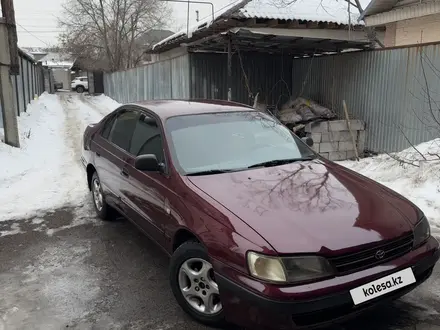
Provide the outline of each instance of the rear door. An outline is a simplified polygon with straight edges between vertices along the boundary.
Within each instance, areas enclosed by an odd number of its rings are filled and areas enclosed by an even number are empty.
[[[102,132],[97,138],[97,144],[95,156],[95,165],[105,193],[125,214],[126,210],[124,204],[120,202],[122,192],[126,184],[126,170],[124,170],[126,162],[132,159],[128,151],[139,113],[138,111],[121,108],[115,114],[104,126]]]

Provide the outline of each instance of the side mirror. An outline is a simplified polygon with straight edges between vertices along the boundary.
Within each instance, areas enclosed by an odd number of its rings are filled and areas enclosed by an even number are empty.
[[[141,155],[136,157],[135,162],[135,168],[141,171],[157,172],[162,171],[162,168],[158,162],[156,155],[152,154],[144,154],[146,155]]]
[[[310,147],[312,147],[314,144],[313,139],[310,137],[304,137],[303,136],[302,141],[305,143]]]

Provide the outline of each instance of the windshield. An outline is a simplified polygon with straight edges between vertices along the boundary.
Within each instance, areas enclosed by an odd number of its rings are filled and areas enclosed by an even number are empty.
[[[188,174],[209,171],[228,171],[241,170],[267,162],[276,161],[310,159],[316,155],[284,126],[276,122],[273,118],[260,112],[251,111],[247,112],[230,112],[190,115],[178,116],[170,118],[166,121],[166,128],[170,143],[170,149],[175,166],[183,174]]]

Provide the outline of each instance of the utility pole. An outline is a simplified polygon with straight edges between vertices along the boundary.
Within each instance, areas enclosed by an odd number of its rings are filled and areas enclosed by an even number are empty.
[[[13,0],[0,0],[2,11],[2,18],[0,18],[0,103],[2,111],[3,123],[5,135],[5,143],[15,147],[20,147],[17,120],[16,108],[14,102],[13,86],[11,79],[11,75],[19,75],[18,53],[17,40],[17,34],[15,20],[15,13],[13,4]]]

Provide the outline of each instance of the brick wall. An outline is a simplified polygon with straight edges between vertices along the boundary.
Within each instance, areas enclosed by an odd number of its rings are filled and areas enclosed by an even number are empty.
[[[312,138],[314,142],[313,149],[324,157],[332,161],[339,160],[353,159],[355,156],[355,147],[353,144],[351,135],[345,120],[335,120],[310,124],[306,125],[305,130],[308,136]],[[365,129],[365,122],[358,120],[351,120],[351,129],[355,138],[356,145],[359,155],[363,154],[365,147],[366,134]]]
[[[384,42],[385,46],[387,47],[391,47],[395,46],[396,40],[396,31],[397,23],[395,22],[389,24],[387,24],[386,27]]]
[[[386,26],[387,30],[385,37],[385,44],[387,47],[396,46],[409,45],[413,44],[435,42],[440,41],[440,14],[436,14],[400,21],[395,23],[391,23]]]

